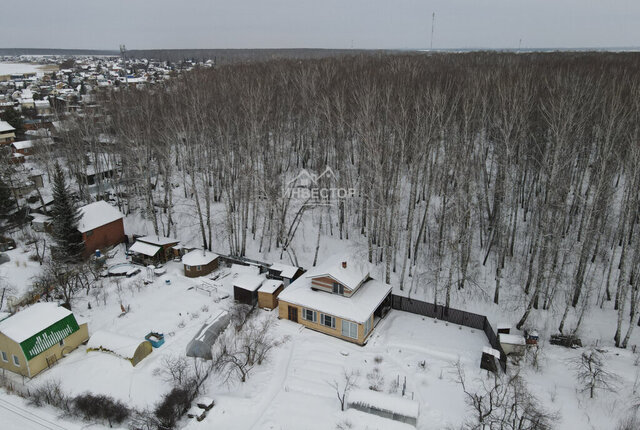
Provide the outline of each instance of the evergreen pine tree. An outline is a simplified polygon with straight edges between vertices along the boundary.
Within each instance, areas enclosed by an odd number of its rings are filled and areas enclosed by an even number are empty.
[[[65,181],[64,174],[59,164],[56,162],[54,175],[53,194],[54,200],[51,211],[52,225],[52,234],[55,244],[52,248],[52,255],[53,259],[59,262],[70,263],[80,260],[84,247],[82,235],[78,230],[78,226],[81,215],[77,207],[73,201]]]
[[[11,191],[4,181],[0,180],[0,232],[3,233],[6,227],[5,220],[8,218],[11,211],[15,206],[15,202],[14,197]]]
[[[13,194],[5,182],[0,178],[0,219],[6,218],[14,207],[15,207],[15,203]]]

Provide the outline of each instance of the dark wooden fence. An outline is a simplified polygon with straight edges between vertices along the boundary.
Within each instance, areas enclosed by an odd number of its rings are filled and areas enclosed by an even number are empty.
[[[496,334],[493,329],[486,316],[439,305],[423,301],[413,299],[393,294],[392,297],[392,308],[398,310],[421,315],[431,318],[437,319],[483,331],[492,347],[500,352],[500,358],[499,362],[503,371],[506,371],[506,355],[501,347]]]

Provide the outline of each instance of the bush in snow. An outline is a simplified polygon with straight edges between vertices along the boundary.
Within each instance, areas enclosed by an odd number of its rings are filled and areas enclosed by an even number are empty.
[[[110,426],[114,423],[119,424],[129,417],[130,411],[128,407],[123,403],[105,395],[94,395],[89,393],[85,393],[75,397],[73,401],[73,406],[74,410],[77,414],[82,416],[85,420],[98,419],[106,420]]]
[[[384,384],[384,378],[380,372],[379,368],[375,367],[373,370],[366,375],[369,389],[375,391],[382,391]]]
[[[487,379],[479,379],[472,383],[466,381],[464,371],[460,362],[455,365],[457,383],[461,384],[468,406],[473,412],[462,428],[468,430],[502,429],[517,430],[552,430],[558,418],[557,414],[545,410],[535,396],[528,392],[524,381],[519,375],[489,374]]]
[[[189,364],[186,358],[181,356],[169,356],[167,357],[163,357],[162,362],[162,367],[158,368],[154,370],[154,375],[158,375],[162,377],[165,382],[172,383],[173,386],[181,386],[190,378]]]
[[[191,361],[183,357],[175,356],[163,358],[163,367],[155,370],[154,374],[164,376],[166,382],[172,383],[173,387],[163,398],[161,402],[157,405],[152,413],[145,411],[136,413],[135,421],[146,423],[145,428],[151,425],[163,430],[174,427],[176,422],[184,415],[200,391],[200,387],[208,377],[212,369],[212,365],[205,361],[195,358]]]
[[[159,404],[155,407],[155,416],[158,421],[158,428],[167,429],[175,428],[177,422],[187,411],[190,407],[193,396],[187,388],[178,387],[174,387],[170,392],[165,395]]]
[[[235,327],[236,331],[240,331],[244,325],[249,319],[251,315],[253,309],[251,306],[243,304],[234,304],[229,310],[231,325]]]
[[[256,365],[260,365],[268,356],[271,350],[287,339],[279,340],[274,339],[271,333],[273,323],[273,319],[258,319],[260,317],[247,315],[242,325],[237,325],[237,321],[232,315],[232,322],[229,328],[222,333],[212,348],[213,366],[216,372],[222,376],[225,383],[228,383],[235,379],[245,382],[250,372]]]
[[[66,412],[71,411],[72,400],[62,389],[59,381],[55,380],[49,380],[29,392],[29,402],[36,406],[41,406],[45,404],[58,408]]]
[[[640,428],[640,419],[636,413],[633,413],[619,420],[616,427],[616,430],[636,430]]]

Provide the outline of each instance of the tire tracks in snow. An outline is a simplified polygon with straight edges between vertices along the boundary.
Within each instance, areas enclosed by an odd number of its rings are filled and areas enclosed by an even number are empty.
[[[53,422],[43,418],[35,414],[28,410],[14,404],[4,399],[0,399],[0,409],[8,411],[19,417],[23,422],[27,422],[32,423],[42,428],[50,430],[65,430],[65,428]]]
[[[294,353],[295,345],[295,341],[291,340],[289,342],[290,346],[286,366],[282,371],[279,379],[278,384],[271,384],[272,388],[266,392],[264,397],[265,399],[260,406],[260,410],[252,424],[248,428],[249,430],[259,429],[256,427],[263,417],[265,413],[283,388],[289,373],[290,367]]]

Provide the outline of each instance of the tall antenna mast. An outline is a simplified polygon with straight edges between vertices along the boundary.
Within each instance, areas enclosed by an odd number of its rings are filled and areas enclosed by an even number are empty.
[[[128,75],[127,71],[126,54],[126,46],[123,44],[121,44],[120,47],[120,51],[124,68],[125,77],[125,81],[128,88]]]
[[[432,20],[431,37],[430,46],[430,50],[433,50],[433,39],[434,35],[435,17],[435,12],[433,12],[432,15]]]

